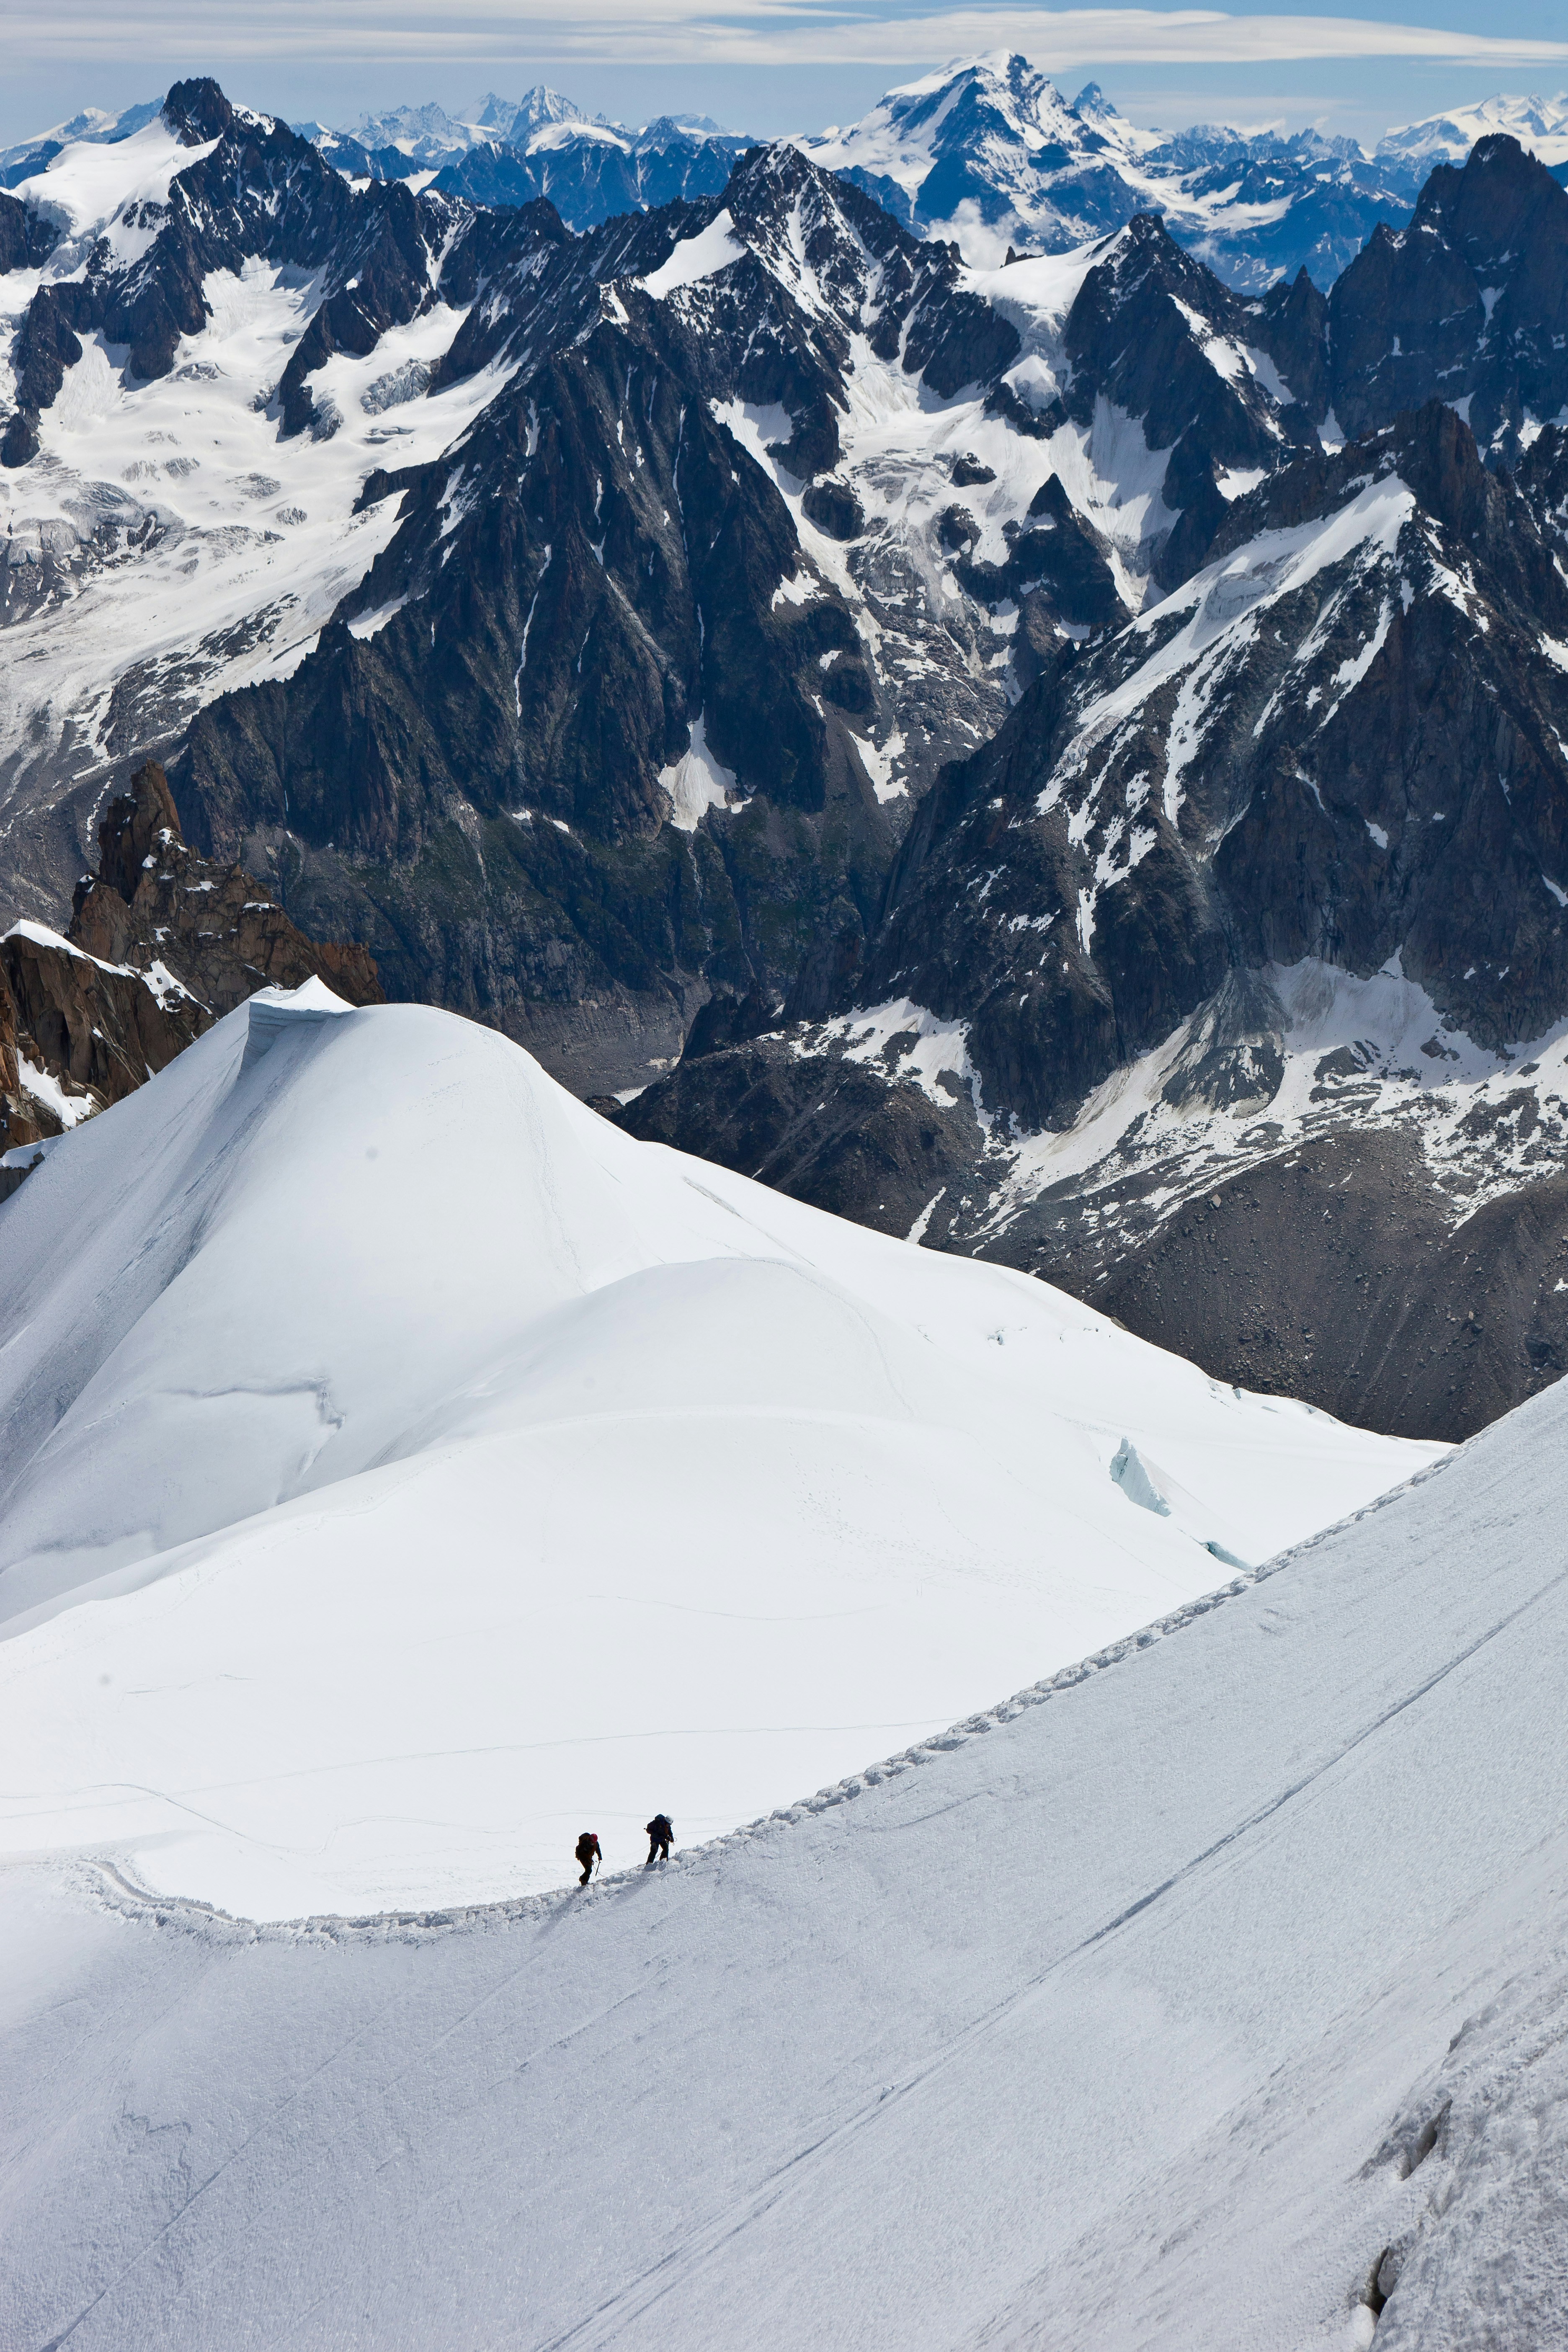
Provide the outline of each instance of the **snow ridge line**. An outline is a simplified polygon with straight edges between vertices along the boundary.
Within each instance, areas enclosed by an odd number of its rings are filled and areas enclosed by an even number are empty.
[[[1319,1547],[1443,1474],[1478,1441],[1475,1437],[1347,1517],[1128,1635],[967,1718],[804,1799],[670,1857],[668,1870],[687,1869],[855,1799],[910,1769],[921,1768],[1087,1682],[1189,1625],[1309,1556]],[[587,1908],[598,1888],[624,1890],[643,1881],[642,1865],[595,1881],[591,1889],[564,1888],[489,1903],[362,1915],[314,1915],[296,1920],[257,1922],[191,1897],[162,1895],[138,1883],[121,1864],[105,1855],[80,1858],[70,1874],[98,1906],[157,1927],[241,1943],[409,1942],[550,1918],[565,1907]]]

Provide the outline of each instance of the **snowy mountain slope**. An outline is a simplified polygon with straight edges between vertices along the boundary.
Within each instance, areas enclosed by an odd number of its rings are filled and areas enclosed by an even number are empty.
[[[1512,137],[1549,167],[1568,163],[1568,91],[1550,100],[1499,94],[1470,107],[1391,129],[1377,144],[1377,157],[1396,159],[1425,175],[1439,163],[1464,164],[1474,146],[1483,138],[1501,134]]]
[[[1535,2352],[1568,2329],[1557,2216],[1564,2157],[1568,1770],[1558,1732],[1568,1621],[1562,1544],[1564,1391],[1519,1412],[1407,1490],[1192,1615],[660,1872],[469,1915],[260,1932],[53,1864],[0,1878],[6,1933],[3,2200],[8,2242],[26,2251],[1,2292],[17,2340],[100,2345],[487,2345],[951,2352],[953,2347],[1101,2344],[1172,2352],[1346,2352],[1448,2345]]]
[[[1138,211],[1159,211],[1173,236],[1237,289],[1257,294],[1304,267],[1325,290],[1380,221],[1403,224],[1428,163],[1394,145],[1370,162],[1352,141],[1328,141],[1310,130],[1289,137],[1201,125],[1176,135],[1138,129],[1122,119],[1094,83],[1069,104],[1022,55],[998,51],[962,59],[890,92],[859,122],[800,141],[815,162],[847,176],[923,235],[957,238],[969,260],[983,267],[1000,264],[1009,247],[1058,252],[1123,225]]]
[[[553,1884],[585,1818],[621,1861],[655,1800],[694,1833],[725,1828],[972,1708],[1027,1661],[1044,1670],[1208,1588],[1224,1559],[1258,1559],[1431,1461],[1436,1451],[1352,1433],[1300,1407],[1228,1391],[1024,1276],[927,1255],[619,1135],[497,1034],[425,1008],[351,1012],[317,983],[251,999],[136,1094],[71,1133],[0,1212],[5,1490],[0,1508],[5,1851],[109,1851],[154,1885],[265,1915],[461,1899]]]
[[[1568,610],[1550,516],[1555,432],[1525,487],[1484,469],[1468,429],[1436,403],[1378,439],[1303,457],[1234,504],[1212,562],[1125,629],[1042,675],[996,740],[921,803],[863,962],[847,952],[793,1025],[764,1018],[720,1053],[694,1053],[626,1112],[634,1131],[729,1160],[826,1207],[1062,1279],[1231,1380],[1298,1391],[1372,1425],[1463,1435],[1563,1369],[1561,1038],[1568,1008],[1561,869],[1567,860]],[[1359,1210],[1348,1234],[1335,1191],[1350,1185]]]
[[[89,105],[62,122],[0,151],[0,187],[9,189],[45,167],[67,146],[79,142],[106,143],[121,142],[155,119],[161,109],[157,100],[111,112]]]

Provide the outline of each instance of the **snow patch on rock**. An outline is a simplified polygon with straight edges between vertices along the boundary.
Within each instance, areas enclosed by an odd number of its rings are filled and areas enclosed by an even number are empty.
[[[659,771],[658,782],[671,801],[670,823],[678,829],[692,834],[708,810],[731,806],[736,789],[736,775],[719,762],[707,747],[704,714],[690,723],[689,750],[675,762]]]

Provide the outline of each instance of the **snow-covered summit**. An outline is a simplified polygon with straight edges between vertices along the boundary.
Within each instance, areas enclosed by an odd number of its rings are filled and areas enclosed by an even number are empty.
[[[1463,163],[1478,140],[1498,133],[1512,136],[1550,167],[1568,161],[1568,90],[1549,100],[1498,94],[1474,105],[1391,129],[1376,145],[1377,158],[1395,160],[1423,175],[1440,163]]]
[[[519,99],[504,99],[490,91],[461,118],[464,126],[483,136],[500,139],[515,144],[524,144],[531,134],[548,125],[584,122],[585,118],[577,105],[546,85],[534,85]]]
[[[960,242],[972,262],[1000,262],[1008,246],[1063,251],[1148,209],[1162,212],[1172,234],[1237,287],[1258,292],[1304,264],[1324,288],[1353,255],[1380,216],[1396,224],[1407,215],[1419,174],[1396,156],[1370,163],[1353,141],[1205,124],[1174,134],[1131,124],[1092,82],[1071,103],[1020,54],[995,51],[962,58],[889,94],[858,122],[800,142],[826,168],[845,172],[912,227]]]
[[[1,1705],[5,1852],[91,1845],[159,1885],[260,1915],[472,1897],[553,1884],[584,1819],[618,1861],[655,1796],[695,1835],[726,1828],[928,1732],[1201,1591],[1370,1497],[1434,1456],[1287,1403],[1231,1391],[1024,1276],[924,1254],[616,1132],[496,1034],[425,1008],[352,1012],[321,990],[253,997],[134,1096],[71,1134],[0,1213]]]
[[[1080,242],[1089,230],[1118,226],[1131,208],[1124,205],[1086,218],[1081,205],[1073,213],[1074,235],[1066,233],[1066,215],[1049,203],[1047,189],[1058,175],[1097,166],[1107,145],[1100,130],[1079,116],[1048,79],[1020,54],[994,51],[964,58],[889,91],[859,122],[801,141],[804,150],[823,168],[847,174],[911,226],[916,219],[959,233],[971,257],[1001,261],[1009,234],[1045,236],[1055,248]]]

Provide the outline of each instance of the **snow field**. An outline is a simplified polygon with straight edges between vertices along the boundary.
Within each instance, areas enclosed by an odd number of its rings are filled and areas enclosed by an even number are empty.
[[[364,360],[337,352],[311,378],[319,415],[338,420],[329,436],[281,438],[269,397],[322,295],[321,274],[251,260],[239,271],[209,272],[202,290],[211,316],[200,334],[183,338],[170,375],[150,383],[125,381],[125,351],[89,335],[56,402],[41,415],[39,457],[0,478],[0,516],[16,562],[56,547],[76,571],[75,593],[42,604],[8,631],[12,658],[0,683],[0,763],[37,753],[39,712],[50,744],[73,736],[79,767],[100,750],[117,680],[134,669],[140,693],[179,697],[189,710],[225,688],[289,674],[311,648],[330,613],[362,579],[397,526],[396,499],[356,517],[352,509],[370,471],[434,461],[499,394],[513,369],[505,362],[427,398],[425,377],[451,343],[466,314],[440,302],[404,327],[390,329]],[[68,274],[97,236],[108,234],[120,257],[132,260],[161,226],[125,226],[144,201],[167,202],[169,180],[210,151],[180,147],[159,121],[113,146],[76,142],[16,193],[67,224],[71,236],[39,270],[0,277],[0,309],[18,325],[39,282]],[[413,377],[411,396],[397,396],[399,372]]]
[[[621,1137],[496,1034],[426,1008],[349,1012],[316,984],[251,1000],[128,1101],[79,1129],[0,1211],[0,1853],[94,1852],[154,1885],[259,1916],[479,1899],[559,1883],[576,1832],[595,1826],[618,1864],[658,1806],[688,1838],[732,1826],[923,1735],[1215,1585],[1220,1553],[1253,1562],[1382,1491],[1437,1454],[1226,1389],[1026,1277],[871,1235],[716,1169]],[[1172,1507],[1141,1507],[1110,1471],[1125,1441]]]
[[[6,1933],[0,2213],[21,2258],[0,2294],[17,2340],[96,2346],[636,2347],[636,2352],[833,2352],[1106,2345],[1172,2352],[1349,2352],[1373,2340],[1365,2283],[1398,2273],[1378,2341],[1525,2349],[1561,2340],[1568,2313],[1556,2213],[1568,2104],[1563,1958],[1568,1944],[1568,1765],[1558,1732],[1568,1626],[1559,1389],[1523,1408],[1401,1492],[1205,1609],[748,1832],[576,1893],[426,1921],[262,1931],[120,1894],[110,1878],[57,1862],[0,1874]]]

